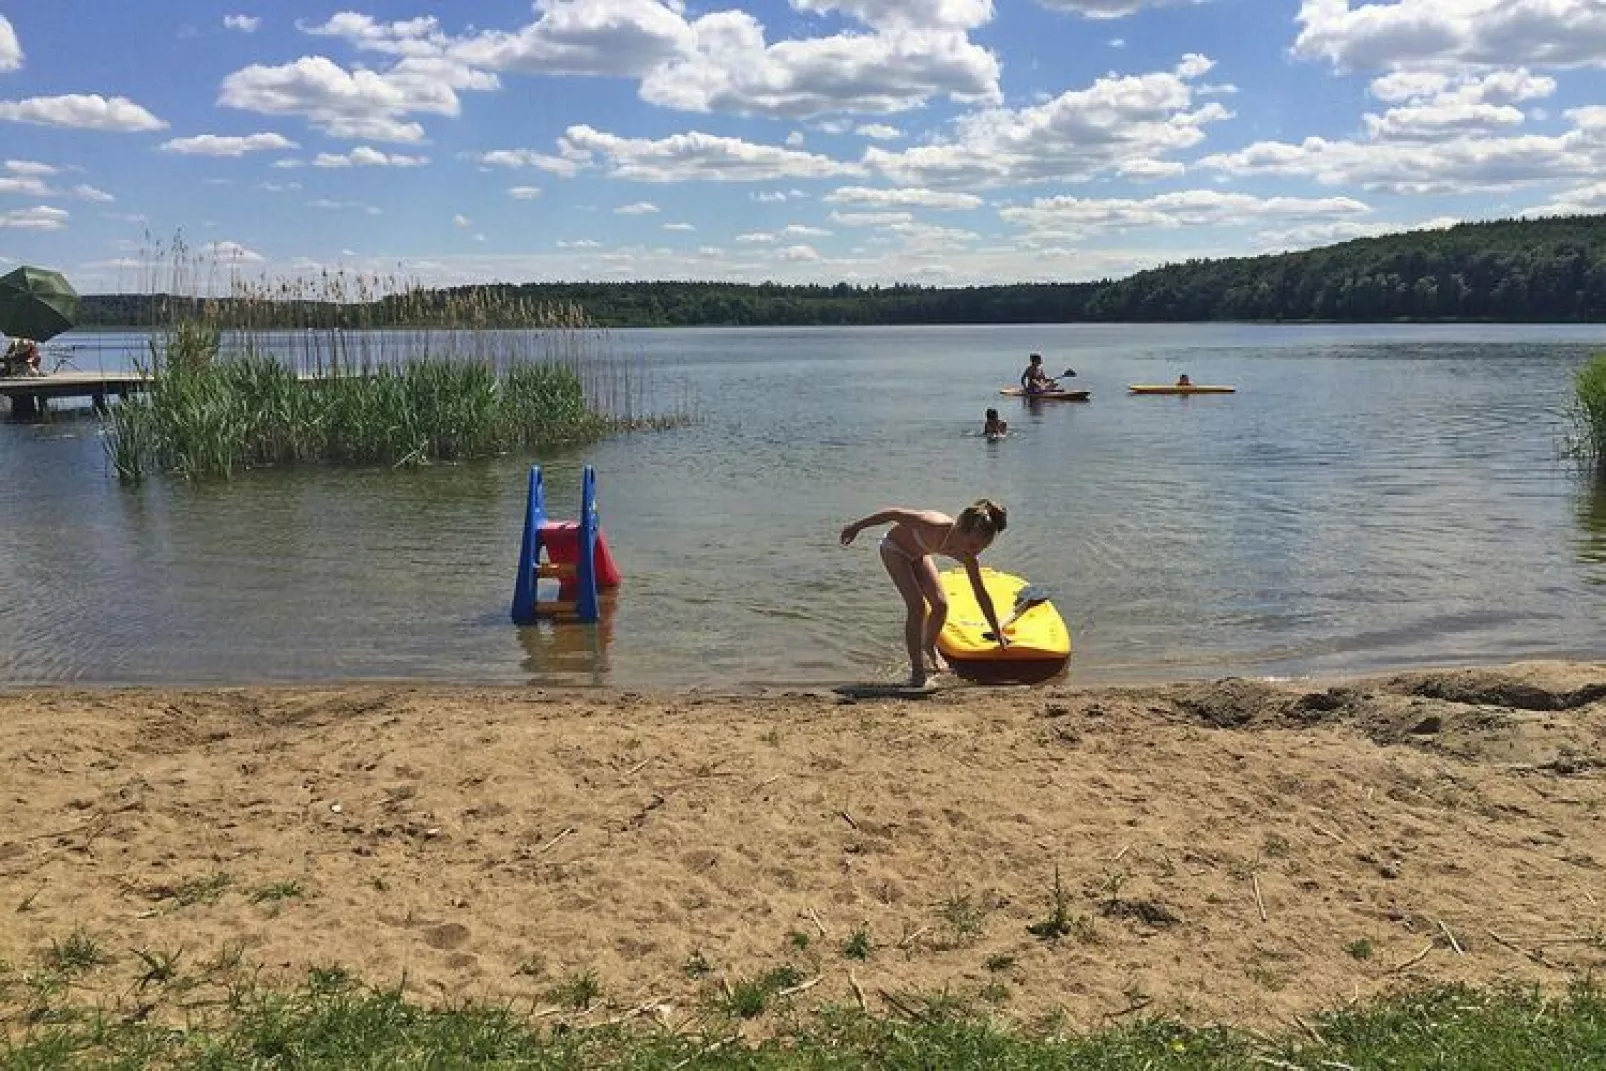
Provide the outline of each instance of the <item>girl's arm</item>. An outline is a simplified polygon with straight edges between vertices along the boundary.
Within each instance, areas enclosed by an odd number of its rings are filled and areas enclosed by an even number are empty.
[[[991,598],[982,581],[978,559],[972,555],[961,559],[973,589],[977,601],[985,618],[991,627],[991,632],[1000,647],[1008,647],[1008,641],[999,624]]]
[[[865,528],[886,524],[907,523],[923,520],[923,511],[912,510],[901,508],[889,508],[863,518],[845,526],[841,533],[841,544],[850,545],[858,532]]]

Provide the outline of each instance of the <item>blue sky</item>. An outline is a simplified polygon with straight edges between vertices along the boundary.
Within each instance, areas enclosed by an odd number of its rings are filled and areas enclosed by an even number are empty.
[[[432,283],[660,278],[951,284],[1101,278],[1180,258],[1269,252],[1466,219],[1606,210],[1606,4],[1596,0],[938,0],[568,0],[335,4],[0,0],[0,270],[17,261],[61,268],[86,292],[151,289],[151,254],[179,236],[216,273],[285,279],[340,269]]]

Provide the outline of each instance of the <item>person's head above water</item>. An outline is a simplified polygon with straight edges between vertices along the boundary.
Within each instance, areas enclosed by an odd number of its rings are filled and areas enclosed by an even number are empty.
[[[985,416],[988,421],[994,421],[998,419],[999,414],[997,408],[988,408],[986,411]]]

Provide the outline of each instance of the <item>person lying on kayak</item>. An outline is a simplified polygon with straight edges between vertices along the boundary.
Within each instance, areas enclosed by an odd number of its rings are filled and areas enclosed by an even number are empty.
[[[997,437],[1006,435],[1008,431],[1007,421],[1000,419],[996,408],[988,408],[985,414],[984,435],[990,437]]]
[[[1020,385],[1029,393],[1035,394],[1055,390],[1059,388],[1057,380],[1049,378],[1043,368],[1042,358],[1040,354],[1034,353],[1030,355],[1028,367],[1023,371],[1020,377]]]
[[[1188,387],[1192,386],[1190,376],[1185,373],[1180,375],[1175,386],[1182,387]]]
[[[1007,513],[1004,506],[983,498],[964,509],[956,520],[938,511],[888,508],[844,526],[840,536],[841,545],[849,546],[862,529],[887,524],[891,525],[880,541],[878,554],[906,605],[905,638],[911,666],[909,687],[924,688],[930,674],[948,669],[935,644],[946,620],[947,603],[932,556],[940,554],[963,564],[980,608],[1000,646],[1007,646],[990,597],[983,583],[977,558],[1007,526]]]

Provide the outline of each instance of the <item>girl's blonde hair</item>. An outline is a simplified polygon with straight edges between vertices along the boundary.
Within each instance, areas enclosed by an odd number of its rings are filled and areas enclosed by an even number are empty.
[[[957,519],[957,526],[959,530],[968,534],[975,533],[993,537],[1007,528],[1007,512],[1004,506],[986,498],[977,501],[963,510]]]

